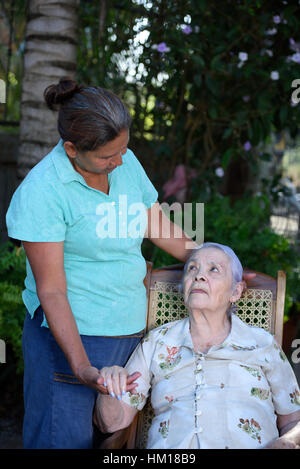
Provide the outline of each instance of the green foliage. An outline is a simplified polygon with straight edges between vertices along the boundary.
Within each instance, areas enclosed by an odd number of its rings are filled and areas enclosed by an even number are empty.
[[[11,121],[19,121],[20,115],[21,89],[24,45],[24,40],[26,21],[26,2],[23,0],[16,0],[12,2],[8,0],[2,0],[0,4],[1,31],[0,52],[0,79],[4,80],[6,84],[6,104],[0,104],[0,120]]]
[[[8,242],[0,246],[0,338],[5,341],[6,345],[10,347],[15,357],[15,366],[18,373],[22,372],[23,367],[22,350],[22,345],[21,340],[23,324],[25,316],[25,309],[22,297],[22,292],[24,288],[24,281],[26,274],[25,254],[22,248],[16,248],[12,243]]]
[[[261,161],[270,157],[261,147],[272,133],[277,134],[287,128],[294,137],[299,129],[299,106],[291,106],[292,82],[299,77],[299,55],[295,55],[300,38],[300,6],[289,2],[260,2],[253,0],[238,2],[227,0],[213,2],[194,0],[154,0],[150,2],[133,0],[122,0],[106,11],[98,2],[80,2],[80,35],[78,55],[78,76],[85,82],[111,88],[122,95],[127,102],[134,116],[131,137],[131,145],[146,164],[147,169],[153,168],[154,182],[172,175],[176,164],[183,163],[198,169],[198,183],[206,187],[208,179],[215,178],[215,169],[222,166],[226,171],[231,161],[242,159],[250,162],[252,171],[256,171]]]

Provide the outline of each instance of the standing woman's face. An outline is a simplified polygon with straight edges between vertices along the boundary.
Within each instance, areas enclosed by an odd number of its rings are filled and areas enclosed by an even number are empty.
[[[127,129],[120,131],[120,135],[113,140],[93,151],[79,152],[71,142],[65,142],[64,147],[67,154],[72,160],[74,165],[85,171],[96,174],[108,174],[114,170],[118,166],[122,166],[122,157],[126,152],[129,139],[129,131]]]

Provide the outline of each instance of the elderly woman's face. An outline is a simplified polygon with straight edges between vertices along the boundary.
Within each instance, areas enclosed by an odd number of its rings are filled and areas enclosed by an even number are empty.
[[[233,282],[231,267],[229,258],[223,251],[217,248],[210,247],[201,249],[194,254],[189,260],[186,266],[186,270],[183,280],[183,289],[185,304],[191,311],[196,310],[208,312],[226,312],[231,301],[235,301],[236,298],[233,298],[233,290],[232,286]]]

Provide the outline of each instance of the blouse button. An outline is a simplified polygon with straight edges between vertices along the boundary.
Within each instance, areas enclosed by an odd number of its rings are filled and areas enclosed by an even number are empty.
[[[196,384],[199,385],[203,384],[204,382],[203,376],[202,376],[198,374],[197,376],[196,374]]]

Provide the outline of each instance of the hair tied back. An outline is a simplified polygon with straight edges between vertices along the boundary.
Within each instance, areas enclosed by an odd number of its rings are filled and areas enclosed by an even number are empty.
[[[56,105],[61,105],[72,98],[76,92],[80,91],[81,87],[78,84],[73,78],[69,77],[62,77],[57,84],[50,85],[45,89],[44,94],[44,98],[48,107],[54,111]]]

